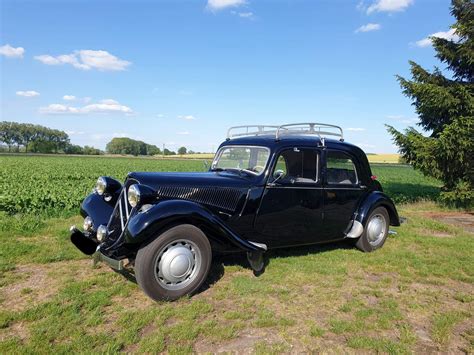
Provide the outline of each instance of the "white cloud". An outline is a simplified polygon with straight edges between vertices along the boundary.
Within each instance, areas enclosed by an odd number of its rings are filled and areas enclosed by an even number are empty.
[[[253,12],[239,12],[238,15],[239,16],[243,18],[253,18],[254,15]]]
[[[25,51],[23,47],[12,47],[11,45],[7,44],[0,47],[0,55],[3,55],[10,58],[23,58],[23,55]]]
[[[35,97],[40,95],[40,93],[32,90],[27,90],[29,91],[18,91],[17,90],[16,95],[26,97]]]
[[[365,128],[361,128],[355,127],[357,128],[346,128],[347,132],[348,131],[356,132],[365,131]]]
[[[180,131],[182,132],[177,132],[178,135],[188,135],[191,133],[188,131]]]
[[[190,120],[196,120],[197,118],[192,115],[181,115],[177,117],[184,120],[192,121]]]
[[[162,118],[166,115],[162,114],[157,114],[158,119],[159,118]]]
[[[442,38],[448,40],[457,41],[461,38],[455,33],[455,29],[451,29],[448,31],[444,32],[442,31],[434,33],[423,39],[416,42],[414,43],[419,47],[427,47],[432,45],[432,41],[431,37],[433,37]]]
[[[376,23],[369,23],[367,24],[362,26],[355,30],[355,33],[364,32],[376,31],[381,29],[381,25]]]
[[[367,9],[367,14],[370,14],[374,12],[395,12],[404,11],[409,5],[413,4],[413,0],[376,0],[375,2],[370,5]]]
[[[68,101],[72,101],[88,103],[92,100],[91,97],[78,97],[74,95],[64,95],[62,98],[63,100]]]
[[[208,0],[206,8],[207,8],[212,11],[216,11],[224,9],[230,7],[237,7],[242,5],[246,3],[246,1],[244,0]]]
[[[113,55],[106,51],[100,50],[77,50],[70,54],[59,55],[59,56],[44,55],[34,56],[35,59],[47,65],[58,65],[69,64],[76,68],[83,70],[87,70],[96,69],[100,71],[121,71],[126,69],[131,63],[131,62],[121,59]]]
[[[112,113],[129,114],[127,115],[133,114],[133,110],[129,107],[121,104],[118,101],[111,99],[100,100],[98,103],[91,104],[81,107],[75,107],[67,105],[61,104],[51,104],[45,107],[41,107],[39,110],[40,113],[45,114],[77,114]]]
[[[61,104],[51,104],[46,107],[41,107],[39,110],[40,113],[45,114],[78,114],[80,113],[80,109],[78,108],[65,105]]]
[[[245,12],[231,11],[232,14],[240,17],[243,18],[251,20],[255,18],[254,13],[249,11],[250,12]]]

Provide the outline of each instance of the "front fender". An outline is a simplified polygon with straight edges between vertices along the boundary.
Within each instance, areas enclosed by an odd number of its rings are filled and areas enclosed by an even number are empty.
[[[130,218],[126,228],[125,239],[125,243],[138,245],[149,242],[156,238],[166,227],[176,223],[190,223],[205,227],[208,237],[217,238],[220,243],[225,242],[229,243],[237,249],[245,251],[262,251],[259,247],[254,245],[243,239],[228,227],[222,220],[200,204],[191,201],[181,200],[165,200],[159,202],[145,212],[140,212]]]
[[[395,226],[400,226],[400,220],[395,206],[392,200],[386,195],[380,191],[374,191],[369,193],[365,199],[360,203],[356,212],[354,220],[359,222],[364,226],[370,213],[373,209],[382,206],[386,208],[389,214],[390,220],[390,225]]]
[[[83,217],[89,216],[92,218],[95,230],[99,225],[107,225],[114,208],[114,201],[106,202],[103,197],[95,193],[91,193],[86,197],[82,203],[80,212]]]

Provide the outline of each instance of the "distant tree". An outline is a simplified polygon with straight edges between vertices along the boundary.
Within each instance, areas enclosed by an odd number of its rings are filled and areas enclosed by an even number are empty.
[[[17,128],[18,124],[14,122],[8,122],[4,121],[0,123],[0,141],[4,143],[8,146],[8,151],[11,152],[11,147],[17,142],[15,142],[17,134],[16,131],[19,129]]]
[[[102,153],[102,151],[96,148],[89,146],[85,145],[83,149],[83,153],[86,155],[101,155]]]
[[[163,153],[161,151],[157,146],[153,145],[149,145],[148,143],[147,148],[147,155],[153,156],[154,155],[159,155]]]
[[[187,148],[183,146],[178,149],[178,154],[181,155],[185,155],[187,152]]]
[[[190,150],[186,153],[191,154],[195,154],[197,153],[192,150]]]
[[[164,155],[168,156],[171,155],[176,155],[176,154],[175,152],[170,150],[166,148],[164,150]]]
[[[81,146],[77,145],[69,144],[65,147],[64,152],[67,154],[84,154],[84,150]]]
[[[111,140],[106,146],[106,151],[110,154],[123,154],[140,155],[140,142],[136,141],[129,138],[120,138],[116,137]]]
[[[438,59],[445,64],[451,73],[451,78],[446,77],[440,69],[436,68],[431,72],[424,69],[416,63],[411,61],[412,80],[408,80],[398,75],[398,79],[404,94],[413,100],[413,104],[420,119],[419,125],[430,134],[425,136],[413,127],[407,128],[403,134],[391,126],[387,127],[405,160],[425,174],[436,177],[444,182],[441,198],[445,203],[458,206],[472,207],[474,203],[474,64],[474,3],[469,0],[452,0],[451,14],[458,20],[452,27],[461,40],[456,41],[439,38],[431,38]]]
[[[161,154],[161,151],[157,146],[148,144],[142,141],[135,140],[128,138],[124,137],[122,138],[113,138],[106,146],[106,151],[110,154],[129,154],[137,156],[138,155],[154,155]]]

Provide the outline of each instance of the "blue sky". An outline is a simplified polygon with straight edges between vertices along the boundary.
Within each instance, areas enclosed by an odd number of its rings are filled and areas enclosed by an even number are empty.
[[[292,1],[288,0],[112,1],[18,1],[2,0],[0,52],[1,68],[1,99],[0,120],[36,123],[67,131],[73,143],[101,148],[114,136],[126,136],[173,149],[183,145],[197,151],[211,151],[223,140],[228,126],[259,123],[270,124],[313,121],[342,125],[349,142],[360,145],[367,152],[387,153],[396,151],[383,125],[389,123],[400,129],[416,123],[416,116],[408,98],[402,95],[394,74],[409,76],[408,60],[414,60],[428,69],[438,64],[427,36],[432,34],[452,38],[449,26],[454,22],[449,12],[450,2],[445,0],[334,0]]]

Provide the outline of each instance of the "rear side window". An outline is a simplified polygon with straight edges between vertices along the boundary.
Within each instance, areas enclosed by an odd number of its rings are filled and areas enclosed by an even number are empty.
[[[343,152],[337,151],[328,151],[327,156],[327,170],[326,168],[327,182],[330,184],[357,184],[358,181],[356,168],[354,163],[350,156],[349,156]]]

